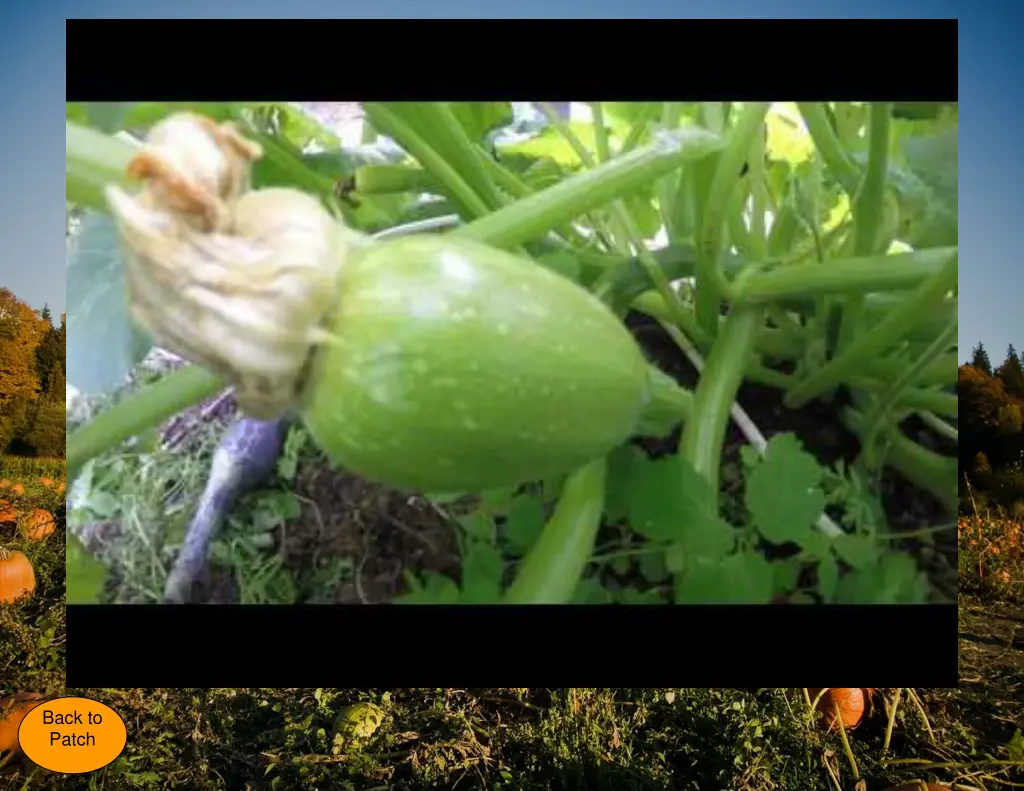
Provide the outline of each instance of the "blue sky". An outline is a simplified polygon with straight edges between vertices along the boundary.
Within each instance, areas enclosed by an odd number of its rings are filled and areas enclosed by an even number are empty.
[[[428,8],[394,0],[344,3],[297,0],[287,4],[262,0],[239,2],[208,0],[151,0],[145,3],[110,0],[93,2],[0,4],[0,66],[5,77],[0,90],[7,114],[0,134],[5,138],[0,148],[5,209],[0,214],[0,231],[5,242],[0,281],[37,308],[47,301],[56,314],[65,309],[63,250],[58,249],[60,171],[59,144],[60,85],[65,84],[65,19],[69,17],[167,16],[256,17],[458,17],[742,17],[959,17],[962,42],[959,72],[966,91],[960,117],[965,133],[962,225],[965,231],[966,254],[961,282],[960,353],[963,358],[980,339],[996,360],[1011,340],[1024,349],[1024,260],[1024,214],[1019,179],[1024,170],[1020,139],[1024,109],[1017,98],[1022,94],[1024,6],[1016,3],[889,2],[834,2],[739,0],[700,3],[633,0],[627,3],[604,0],[525,0],[488,7],[464,0],[437,0]],[[54,17],[57,7],[64,7],[65,18]]]

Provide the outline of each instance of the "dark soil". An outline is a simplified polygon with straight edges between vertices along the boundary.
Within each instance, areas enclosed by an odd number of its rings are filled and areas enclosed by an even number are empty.
[[[985,602],[961,595],[959,614],[959,662],[958,717],[965,721],[973,734],[987,744],[1006,744],[1024,721],[1024,607],[1006,602]]]

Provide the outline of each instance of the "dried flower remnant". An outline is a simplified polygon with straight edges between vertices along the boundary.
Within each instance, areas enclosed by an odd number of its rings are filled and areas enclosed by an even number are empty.
[[[127,170],[145,185],[134,195],[112,185],[106,192],[126,250],[126,279],[131,315],[160,346],[218,374],[235,387],[239,408],[256,419],[272,420],[298,401],[302,377],[318,328],[335,302],[336,278],[343,251],[335,221],[317,199],[297,190],[282,188],[249,190],[249,166],[263,151],[240,135],[230,124],[217,125],[199,116],[181,113],[156,124]]]

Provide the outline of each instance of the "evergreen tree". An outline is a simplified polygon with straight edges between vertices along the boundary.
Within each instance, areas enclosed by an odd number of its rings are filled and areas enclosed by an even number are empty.
[[[991,364],[986,350],[980,341],[972,352],[972,359],[970,364],[977,369],[982,371],[991,376],[992,374]]]
[[[1012,343],[1008,346],[1007,357],[997,371],[998,376],[1002,382],[1007,393],[1016,398],[1024,399],[1024,369]]]
[[[41,311],[40,315],[42,320],[48,324],[52,324],[52,316],[50,311],[48,307],[48,304],[44,303],[44,307]]]

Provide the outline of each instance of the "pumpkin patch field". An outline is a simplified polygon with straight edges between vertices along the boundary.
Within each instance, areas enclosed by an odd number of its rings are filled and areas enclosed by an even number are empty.
[[[0,786],[20,762],[16,748],[17,721],[45,696],[63,691],[66,665],[65,590],[65,483],[64,460],[0,456]]]
[[[286,688],[132,689],[69,689],[109,705],[134,727],[125,754],[92,776],[75,778],[63,788],[215,791],[315,789],[319,791],[477,789],[509,791],[896,791],[1008,791],[1024,775],[1024,739],[1015,710],[992,698],[986,708],[966,707],[958,689],[530,688]],[[827,711],[841,710],[842,728],[831,727]],[[56,778],[44,778],[39,787],[60,788]]]

